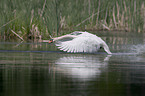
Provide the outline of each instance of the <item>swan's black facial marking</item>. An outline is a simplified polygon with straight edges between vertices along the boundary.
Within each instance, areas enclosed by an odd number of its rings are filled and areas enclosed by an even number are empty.
[[[77,36],[83,33],[80,33],[82,32],[76,31],[70,34],[73,35]]]
[[[53,43],[53,39],[49,39],[51,40],[47,43]]]

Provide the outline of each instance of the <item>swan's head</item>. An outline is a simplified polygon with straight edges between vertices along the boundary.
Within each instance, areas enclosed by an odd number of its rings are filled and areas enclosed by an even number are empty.
[[[48,43],[53,43],[55,41],[52,39],[50,39]]]

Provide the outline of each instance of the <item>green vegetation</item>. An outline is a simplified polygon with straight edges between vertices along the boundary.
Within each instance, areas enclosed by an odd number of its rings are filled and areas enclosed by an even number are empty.
[[[26,40],[27,38],[34,39],[39,38],[48,39],[50,34],[51,35],[53,36],[65,34],[65,32],[70,32],[76,30],[124,30],[128,32],[144,32],[145,26],[145,9],[144,0],[24,0],[1,0],[0,7],[0,38],[3,39],[15,38],[15,37],[19,36]]]

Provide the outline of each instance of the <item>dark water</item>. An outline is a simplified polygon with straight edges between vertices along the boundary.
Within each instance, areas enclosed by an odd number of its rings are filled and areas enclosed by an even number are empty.
[[[119,33],[98,33],[98,35],[102,37],[108,44],[110,48],[114,55],[107,55],[102,49],[100,52],[92,54],[81,54],[83,53],[76,54],[72,54],[59,51],[53,44],[50,45],[46,43],[28,43],[24,42],[19,44],[19,41],[15,42],[0,42],[0,96],[144,96],[145,90],[145,57],[144,52],[145,54],[145,49],[143,34]]]

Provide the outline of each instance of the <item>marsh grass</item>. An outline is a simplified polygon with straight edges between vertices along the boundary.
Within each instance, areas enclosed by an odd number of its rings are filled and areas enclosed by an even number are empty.
[[[0,33],[0,38],[5,40],[18,38],[18,36],[13,33],[12,30],[26,41],[28,38],[33,40],[38,39],[42,39],[40,38],[46,39],[50,38],[49,35],[53,36],[62,35],[70,32],[76,30],[123,30],[129,32],[144,32],[145,26],[145,9],[144,0],[74,0],[24,0],[26,1],[18,0],[1,0],[0,7],[0,29],[1,35]]]

